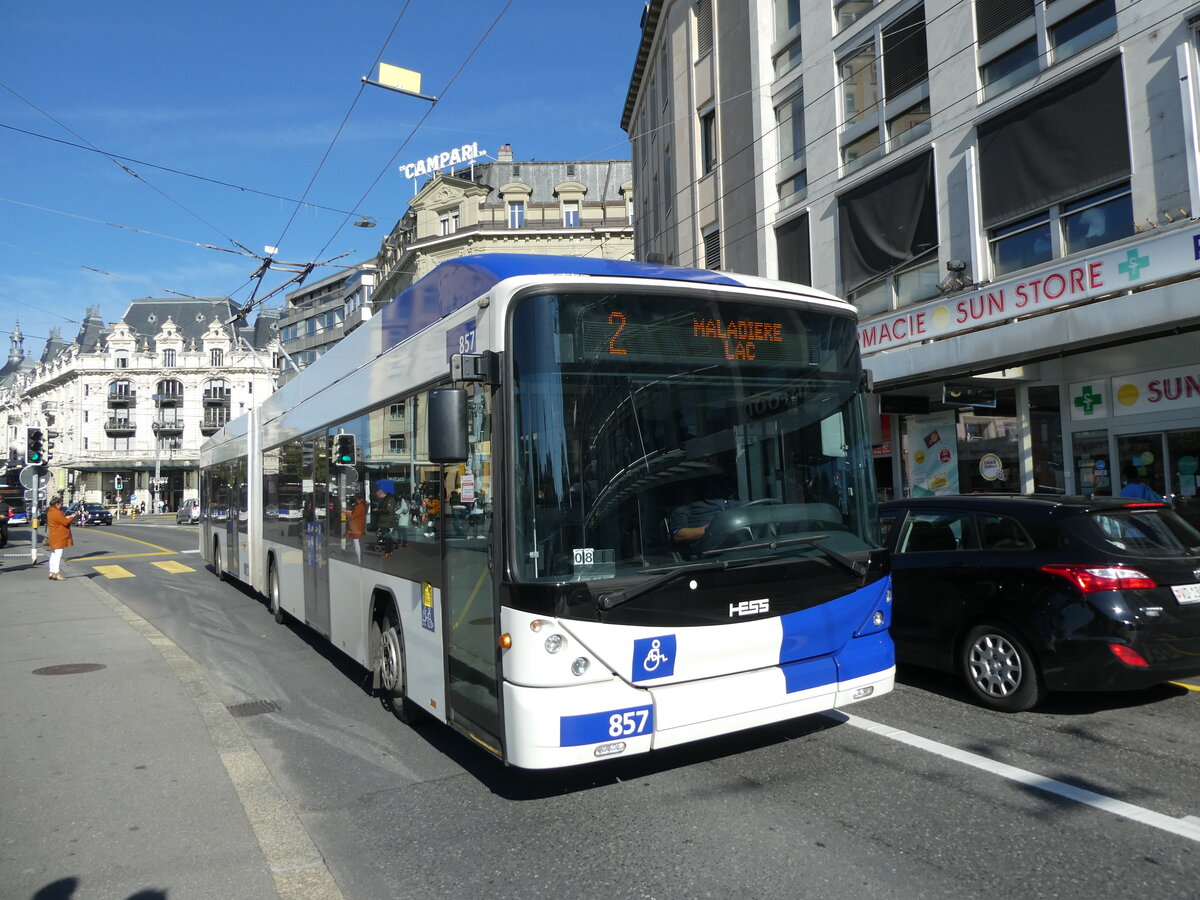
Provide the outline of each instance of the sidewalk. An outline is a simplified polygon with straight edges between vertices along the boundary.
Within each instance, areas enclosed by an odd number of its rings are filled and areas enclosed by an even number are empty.
[[[48,581],[44,550],[36,566],[29,563],[28,529],[14,529],[8,547],[0,551],[0,736],[0,880],[5,898],[136,898],[140,900],[340,896],[334,884],[314,885],[303,845],[292,860],[287,852],[309,840],[288,825],[295,817],[258,758],[228,711],[220,704],[199,667],[170,640],[91,581],[83,567],[64,561],[65,582]],[[248,802],[247,795],[269,781],[266,799]]]

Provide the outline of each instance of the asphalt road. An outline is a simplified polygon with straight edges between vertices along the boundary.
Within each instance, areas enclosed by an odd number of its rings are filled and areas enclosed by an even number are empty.
[[[1040,710],[1007,716],[975,707],[951,678],[903,668],[894,694],[851,707],[848,714],[812,717],[681,748],[567,772],[531,775],[502,767],[447,728],[428,721],[411,728],[393,719],[365,689],[367,674],[300,625],[276,626],[261,599],[235,585],[218,583],[198,556],[195,527],[142,523],[79,529],[67,565],[77,570],[118,565],[128,576],[93,579],[157,627],[202,665],[226,706],[266,701],[238,720],[308,830],[346,898],[412,897],[579,898],[956,898],[981,896],[1194,898],[1200,895],[1200,692],[1169,684],[1141,693],[1055,696]]]

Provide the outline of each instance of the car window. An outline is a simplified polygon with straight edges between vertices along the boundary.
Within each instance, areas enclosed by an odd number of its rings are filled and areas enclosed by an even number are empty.
[[[1130,555],[1139,556],[1171,556],[1186,555],[1200,545],[1200,535],[1172,510],[1164,508],[1150,510],[1122,511],[1093,514],[1090,518],[1102,543]]]
[[[918,513],[910,513],[904,524],[902,533],[897,544],[897,553],[949,551],[963,549],[969,546],[969,513],[934,512]]]
[[[1019,522],[1007,516],[987,514],[978,514],[976,520],[979,528],[980,544],[982,549],[1033,549],[1034,543]]]
[[[888,538],[893,527],[896,521],[896,515],[883,515],[879,520],[881,535],[881,540],[885,546],[888,542]]]

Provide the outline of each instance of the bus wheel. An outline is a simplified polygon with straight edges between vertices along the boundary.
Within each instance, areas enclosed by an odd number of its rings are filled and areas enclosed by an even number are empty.
[[[214,571],[218,580],[223,582],[227,580],[226,574],[221,561],[220,550],[220,544],[218,539],[214,538],[213,545],[213,561]]]
[[[396,621],[388,613],[380,620],[373,622],[373,630],[378,631],[378,656],[375,661],[380,677],[380,695],[383,705],[388,708],[401,722],[411,722],[413,710],[406,697],[406,679],[405,658],[402,634]]]
[[[268,574],[268,594],[270,609],[276,622],[282,624],[285,620],[286,615],[281,605],[280,598],[280,590],[276,565],[273,557],[269,563]]]

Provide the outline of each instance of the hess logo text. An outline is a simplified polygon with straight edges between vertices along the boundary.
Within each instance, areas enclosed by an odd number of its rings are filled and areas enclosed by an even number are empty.
[[[768,598],[754,600],[745,600],[738,603],[729,605],[729,616],[734,617],[764,614],[769,612],[769,606],[770,602]]]

